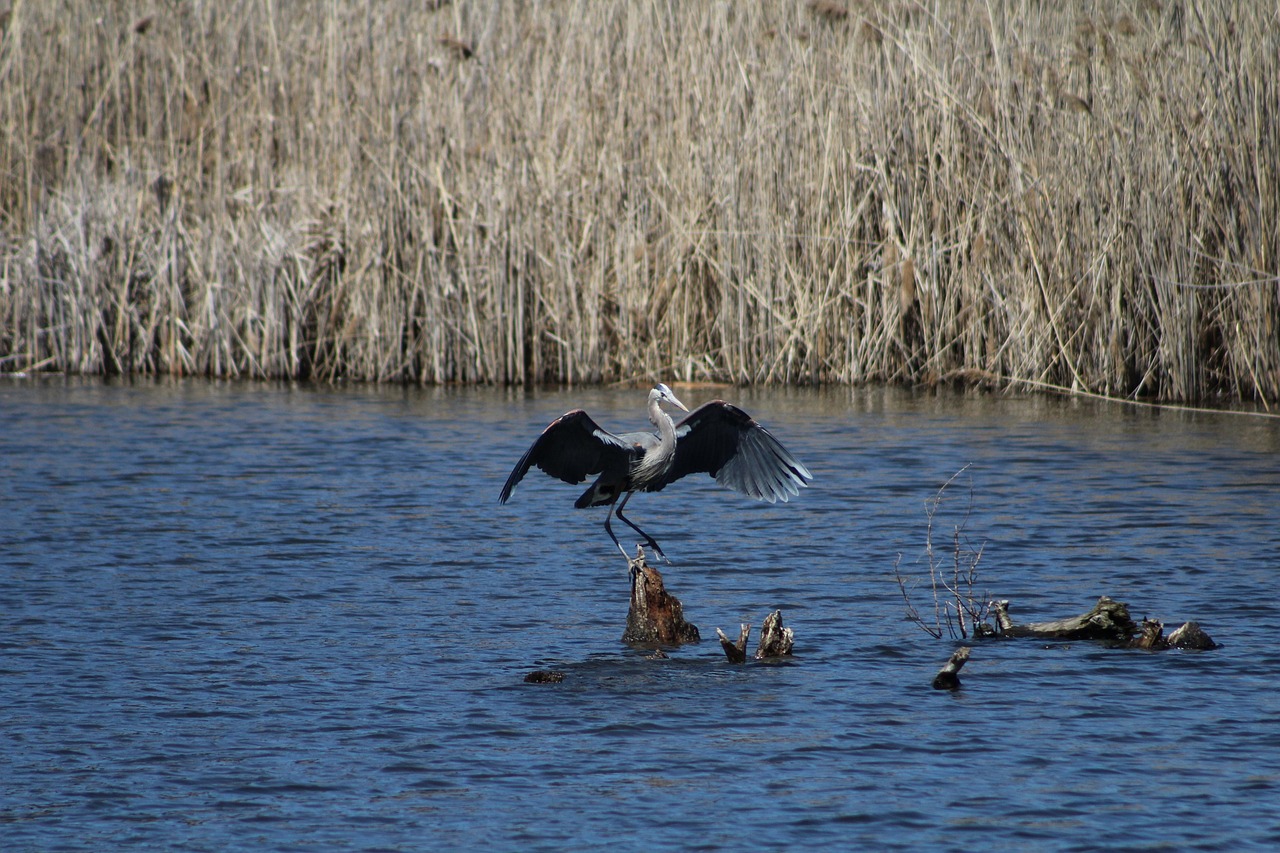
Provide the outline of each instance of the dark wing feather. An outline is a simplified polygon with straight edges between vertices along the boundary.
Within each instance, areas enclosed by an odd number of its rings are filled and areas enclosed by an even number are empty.
[[[759,500],[785,501],[813,479],[811,473],[764,428],[741,409],[722,401],[713,401],[697,408],[678,423],[675,457],[671,468],[659,488],[689,474],[703,472],[711,474],[720,484]]]
[[[589,475],[599,474],[607,467],[621,465],[624,471],[631,452],[631,446],[625,441],[601,428],[583,410],[574,410],[565,414],[546,427],[514,467],[501,492],[500,503],[505,503],[531,466],[536,466],[548,474],[570,484],[582,483]]]

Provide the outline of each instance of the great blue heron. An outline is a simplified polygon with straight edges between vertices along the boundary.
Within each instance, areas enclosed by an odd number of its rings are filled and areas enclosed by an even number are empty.
[[[656,541],[622,514],[634,491],[654,492],[691,473],[707,472],[722,485],[758,500],[786,501],[813,478],[810,472],[765,429],[740,408],[719,400],[702,405],[676,424],[660,405],[665,402],[689,413],[667,385],[660,383],[648,393],[648,417],[658,431],[614,434],[603,429],[582,410],[570,411],[548,425],[516,464],[502,490],[499,501],[504,504],[532,465],[569,484],[580,484],[590,475],[600,475],[575,502],[575,508],[608,505],[605,528],[624,556],[631,559],[612,531],[610,522],[613,514],[637,532],[661,558],[667,559]]]

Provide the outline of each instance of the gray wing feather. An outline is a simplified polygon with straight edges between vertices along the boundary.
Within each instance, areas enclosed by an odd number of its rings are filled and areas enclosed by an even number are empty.
[[[583,410],[575,410],[565,414],[546,427],[514,467],[501,492],[499,502],[504,503],[509,499],[515,488],[531,467],[536,466],[548,474],[570,484],[582,483],[588,476],[601,473],[607,467],[621,464],[625,467],[632,451],[630,443],[600,427]]]
[[[711,474],[720,484],[759,500],[786,501],[814,478],[811,473],[770,433],[741,409],[722,401],[714,401],[700,407],[681,420],[677,427],[676,453],[671,469],[658,488],[689,474],[703,472]]]

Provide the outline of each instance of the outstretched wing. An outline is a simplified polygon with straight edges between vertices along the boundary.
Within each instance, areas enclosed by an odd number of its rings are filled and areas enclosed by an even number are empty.
[[[601,473],[606,467],[620,465],[624,471],[631,452],[631,445],[600,427],[583,410],[575,410],[565,414],[547,426],[521,458],[507,479],[500,496],[500,503],[505,503],[531,466],[536,466],[548,474],[570,484],[582,483],[589,475]]]
[[[786,501],[814,478],[811,473],[770,433],[741,409],[722,401],[713,401],[697,408],[677,424],[677,441],[674,461],[664,480],[664,485],[692,473],[707,472],[721,484],[758,500]]]

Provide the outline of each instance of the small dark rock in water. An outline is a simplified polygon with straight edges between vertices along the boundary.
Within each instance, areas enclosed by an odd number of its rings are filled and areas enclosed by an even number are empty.
[[[563,681],[564,677],[564,673],[559,671],[547,670],[536,670],[526,675],[524,679],[525,683],[559,683]]]

